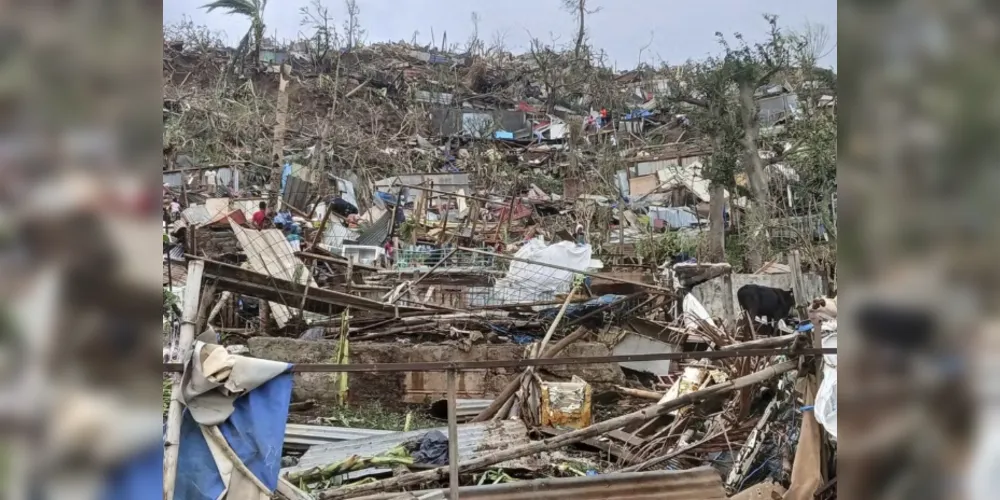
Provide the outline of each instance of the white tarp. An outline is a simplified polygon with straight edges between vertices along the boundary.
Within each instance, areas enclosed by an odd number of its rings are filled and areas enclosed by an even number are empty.
[[[573,242],[563,241],[546,246],[542,236],[529,241],[515,253],[515,257],[540,263],[532,264],[516,261],[512,261],[505,277],[497,281],[493,289],[491,304],[529,303],[552,300],[555,294],[568,292],[572,286],[575,273],[538,264],[549,264],[581,271],[585,271],[591,263],[592,248],[589,244],[579,245]]]
[[[818,389],[814,406],[815,418],[836,441],[837,435],[837,374],[836,355],[824,355],[824,362],[823,379]],[[822,342],[822,348],[837,348],[836,320],[824,322],[824,336]],[[832,328],[832,332],[825,333]]]

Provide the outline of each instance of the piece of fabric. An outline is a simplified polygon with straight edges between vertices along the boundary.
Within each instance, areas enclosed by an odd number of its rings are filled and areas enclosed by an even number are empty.
[[[288,370],[236,399],[230,417],[218,426],[226,441],[250,471],[272,492],[277,486],[285,427],[291,395],[293,375]],[[243,476],[207,437],[203,426],[198,424],[190,411],[185,411],[182,424],[175,499],[192,500],[217,500],[223,498],[235,500],[266,500],[271,495],[260,491],[253,482]]]
[[[794,459],[789,489],[782,499],[786,500],[812,500],[816,491],[823,484],[821,468],[821,430],[812,410],[803,412],[801,429]],[[817,388],[816,377],[811,375],[798,380],[804,403],[807,406],[814,405]]]
[[[434,465],[448,465],[448,437],[438,430],[434,430],[425,434],[419,439],[417,449],[411,453],[414,463]]]
[[[185,368],[182,376],[180,400],[198,423],[204,425],[218,425],[225,421],[233,411],[234,401],[240,396],[253,390],[269,380],[286,371],[291,366],[287,363],[232,355],[221,346],[196,342],[190,359],[185,360]]]

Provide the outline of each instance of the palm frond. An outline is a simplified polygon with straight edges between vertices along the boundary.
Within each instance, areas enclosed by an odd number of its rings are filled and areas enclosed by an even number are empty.
[[[226,10],[228,14],[239,14],[254,18],[259,15],[258,4],[260,0],[216,0],[201,7],[205,9],[209,12],[219,9]]]

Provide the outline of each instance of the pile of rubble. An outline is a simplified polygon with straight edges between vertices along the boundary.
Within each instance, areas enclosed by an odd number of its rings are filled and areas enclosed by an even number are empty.
[[[178,492],[210,489],[194,471],[226,459],[232,466],[221,487],[230,492],[277,493],[287,498],[444,498],[447,479],[463,498],[494,494],[515,499],[537,490],[611,499],[650,491],[684,498],[766,498],[770,489],[792,499],[835,498],[835,372],[821,369],[819,322],[776,326],[736,321],[734,287],[742,281],[776,283],[810,297],[821,294],[819,277],[801,275],[801,265],[737,276],[728,265],[691,263],[711,197],[699,163],[710,152],[681,115],[667,114],[656,100],[662,77],[594,69],[572,85],[556,70],[564,54],[462,56],[400,44],[375,45],[340,54],[331,73],[289,50],[278,71],[266,71],[237,82],[223,76],[231,54],[172,42],[164,45],[166,135],[164,177],[164,287],[174,299],[166,314],[164,361],[183,364],[168,414],[167,443],[205,442],[173,452],[175,476],[164,478]],[[330,425],[329,409],[369,402],[401,402],[451,422],[442,428],[394,431]],[[269,134],[281,95],[288,97],[287,138]],[[825,328],[835,347],[835,321]],[[292,75],[289,89],[274,83]],[[262,151],[282,151],[278,162]]]

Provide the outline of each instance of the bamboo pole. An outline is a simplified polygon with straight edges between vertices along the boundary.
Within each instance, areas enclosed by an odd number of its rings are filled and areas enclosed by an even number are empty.
[[[622,394],[634,397],[659,401],[664,396],[660,392],[651,391],[631,388],[620,386],[616,386],[616,389]]]
[[[577,286],[573,286],[562,305],[540,344],[532,350],[531,359],[537,359],[542,356],[548,343],[563,317],[577,290]],[[524,392],[530,392],[530,384],[535,372],[534,367],[528,367],[518,379],[520,386],[524,388]],[[493,419],[499,419],[507,417],[508,413],[499,411]],[[523,399],[523,393],[522,392],[517,399]]]
[[[667,414],[675,410],[701,401],[760,383],[798,368],[798,359],[770,366],[758,372],[701,390],[684,395],[661,404],[651,405],[639,411],[601,422],[591,426],[518,447],[511,448],[463,462],[459,464],[459,472],[466,472],[476,470],[502,462],[523,457],[573,444],[605,433]],[[356,497],[366,493],[415,486],[426,482],[444,479],[449,467],[439,467],[434,469],[399,476],[386,480],[343,488],[322,491],[318,496],[318,500],[338,500]]]
[[[797,338],[801,336],[800,332],[786,335],[755,340],[727,345],[718,349],[721,351],[726,351],[742,349],[757,348],[766,348],[783,347],[794,343]]]
[[[218,426],[211,426],[209,427],[204,427],[209,437],[219,446],[223,453],[231,462],[236,470],[248,477],[249,480],[263,492],[268,494],[273,493],[246,465],[227,441]]]
[[[182,413],[181,404],[178,399],[181,391],[180,385],[181,377],[176,375],[173,382],[170,402],[168,413],[163,466],[164,481],[163,496],[164,500],[173,500],[176,481]],[[204,267],[204,262],[200,260],[191,260],[188,264],[187,283],[182,308],[182,318],[179,336],[179,346],[182,362],[186,362],[190,357],[194,342],[200,291]]]
[[[543,353],[554,332],[557,328],[574,296],[577,290],[575,285],[568,294],[561,307],[545,335],[538,349],[535,359]]]
[[[220,298],[209,314],[206,321],[206,325],[210,325],[213,319],[220,313],[222,308],[229,300],[233,292],[228,291],[224,291],[220,297]]]

